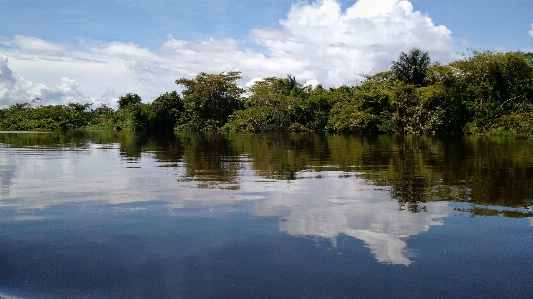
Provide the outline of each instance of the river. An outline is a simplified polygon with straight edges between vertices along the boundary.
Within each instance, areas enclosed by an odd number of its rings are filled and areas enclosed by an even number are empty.
[[[244,133],[184,133],[149,134],[104,131],[66,133],[0,132],[0,298],[265,298],[531,298],[533,290],[533,140],[522,139],[464,136],[368,136],[310,133],[260,134]]]

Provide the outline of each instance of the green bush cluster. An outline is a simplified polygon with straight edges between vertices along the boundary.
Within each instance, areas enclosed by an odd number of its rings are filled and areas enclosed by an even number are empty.
[[[303,85],[290,75],[285,78],[268,77],[256,82],[246,90],[239,87],[240,72],[214,74],[200,73],[194,79],[182,78],[175,81],[182,87],[181,95],[175,91],[161,95],[151,103],[143,103],[138,95],[130,94],[120,97],[116,111],[106,106],[93,109],[87,104],[75,104],[35,107],[29,104],[19,104],[0,110],[0,130],[34,130],[39,129],[58,130],[81,129],[169,130],[188,131],[245,131],[260,132],[283,131],[316,131],[378,133],[432,134],[455,133],[532,136],[533,128],[533,53],[512,52],[476,51],[446,65],[430,62],[429,54],[416,48],[407,53],[402,53],[397,61],[393,62],[390,70],[367,77],[360,85],[325,89],[319,85],[315,87]]]
[[[0,110],[0,128],[4,130],[35,130],[39,129],[52,130],[65,130],[74,129],[87,126],[94,120],[94,114],[88,111],[90,104],[80,104],[72,103],[67,105],[55,105],[32,107],[32,104],[15,104],[9,108]]]

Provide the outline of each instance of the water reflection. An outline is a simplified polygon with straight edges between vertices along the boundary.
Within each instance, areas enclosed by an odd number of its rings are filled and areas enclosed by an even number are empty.
[[[399,209],[396,203],[391,201],[387,190],[377,189],[361,180],[339,172],[320,172],[320,178],[316,178],[317,173],[305,173],[304,177],[288,183],[277,181],[269,186],[268,198],[257,203],[254,207],[253,214],[259,216],[275,216],[281,219],[279,225],[280,230],[294,236],[308,236],[326,238],[331,240],[333,247],[336,247],[336,238],[341,235],[347,235],[363,241],[373,254],[377,261],[385,263],[410,265],[409,252],[405,240],[409,237],[428,230],[431,225],[442,225],[441,217],[447,217],[451,210],[447,203],[441,202],[428,204],[424,213],[407,213]],[[249,186],[251,192],[259,186],[253,184]]]
[[[353,136],[314,134],[251,134],[181,133],[166,135],[135,134],[130,132],[86,132],[67,135],[54,133],[42,134],[0,134],[0,207],[3,217],[14,219],[38,219],[35,212],[70,203],[107,203],[115,205],[151,201],[162,201],[171,215],[179,214],[178,209],[199,206],[217,207],[238,205],[247,202],[248,212],[257,217],[279,217],[279,230],[290,235],[330,239],[334,248],[338,236],[345,235],[362,240],[379,262],[408,265],[412,262],[406,239],[427,230],[433,225],[441,225],[444,218],[454,211],[474,216],[532,217],[533,181],[533,157],[530,151],[531,141],[526,140],[461,137],[442,138],[413,136]],[[450,208],[449,201],[469,203],[459,208]]]
[[[196,182],[196,188],[240,189],[241,171],[246,168],[252,169],[256,175],[272,180],[294,180],[300,172],[310,170],[319,172],[331,170],[355,173],[372,184],[390,187],[390,196],[396,200],[401,208],[413,212],[424,212],[426,202],[441,201],[465,201],[480,205],[500,206],[522,208],[533,205],[533,155],[530,151],[532,140],[467,137],[380,136],[352,136],[296,133],[292,134],[224,134],[211,133],[137,134],[130,132],[111,132],[80,132],[67,134],[53,133],[0,134],[0,143],[10,147],[40,149],[83,150],[96,145],[118,149],[123,162],[133,164],[142,163],[142,155],[153,157],[165,166],[178,168],[183,171],[180,176],[181,181]],[[63,176],[74,168],[64,157],[57,160],[64,165]],[[11,165],[3,161],[3,180],[8,180]],[[39,167],[43,162],[35,160],[29,167]]]

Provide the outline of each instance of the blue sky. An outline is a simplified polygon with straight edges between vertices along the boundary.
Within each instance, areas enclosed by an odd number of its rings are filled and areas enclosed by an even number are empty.
[[[457,58],[457,54],[470,48],[505,51],[533,51],[533,2],[529,0],[410,0],[319,0],[315,1],[271,0],[238,1],[232,0],[156,1],[60,1],[0,0],[0,107],[41,97],[44,103],[92,102],[115,105],[118,97],[128,92],[137,93],[148,102],[163,92],[178,89],[173,80],[183,77],[191,77],[202,71],[217,73],[224,71],[241,70],[243,78],[241,84],[245,87],[261,77],[294,75],[301,81],[311,84],[320,83],[327,86],[354,85],[359,80],[358,73],[371,73],[386,70],[401,52],[417,46],[429,52],[433,60],[445,63]]]

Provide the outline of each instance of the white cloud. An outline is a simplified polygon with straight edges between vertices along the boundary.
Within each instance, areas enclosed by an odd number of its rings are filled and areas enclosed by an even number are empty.
[[[529,30],[529,34],[532,38],[533,36],[533,22],[531,25],[531,30]]]
[[[70,91],[80,93],[69,97],[73,99],[83,95],[97,100],[112,87],[118,95],[131,92],[141,95],[144,101],[149,101],[163,92],[179,89],[173,81],[181,77],[191,77],[201,72],[215,73],[238,70],[243,74],[242,86],[255,79],[271,76],[284,77],[290,73],[299,80],[336,87],[344,84],[353,85],[358,79],[357,73],[371,73],[386,70],[401,52],[416,46],[430,52],[431,57],[442,62],[449,60],[454,44],[450,31],[445,26],[436,26],[429,16],[414,11],[410,1],[390,0],[377,1],[359,0],[343,12],[337,0],[318,0],[312,3],[298,2],[292,6],[286,18],[280,21],[281,29],[257,28],[250,30],[249,41],[242,41],[231,38],[188,41],[177,39],[169,35],[159,49],[150,50],[133,43],[113,42],[91,42],[65,46],[35,38],[18,35],[11,39],[3,38],[0,43],[10,46],[3,53],[9,56],[12,69],[35,82],[48,86],[55,86],[60,78],[74,78],[80,85],[72,86]],[[14,97],[6,100],[5,95],[1,103],[15,101]],[[30,89],[28,93],[34,95],[37,91]],[[15,100],[19,100],[24,97],[20,95]]]
[[[26,103],[37,97],[46,86],[42,84],[33,82],[25,79],[18,75],[12,73],[11,69],[8,66],[8,58],[5,56],[0,54],[0,107],[11,105],[17,103]]]
[[[20,49],[32,51],[45,52],[62,52],[66,51],[66,48],[56,43],[51,42],[43,40],[38,38],[19,35],[15,35],[13,39],[7,43],[8,45],[15,46],[19,47]]]
[[[413,47],[419,47],[430,52],[433,58],[445,61],[453,48],[453,41],[450,36],[451,32],[443,26],[435,26],[429,17],[413,11],[411,3],[407,1],[388,0],[382,1],[360,0],[343,13],[336,0],[324,0],[309,4],[301,3],[293,5],[286,20],[280,21],[287,35],[285,39],[273,39],[258,38],[258,42],[263,43],[274,56],[282,55],[286,57],[292,57],[302,62],[302,67],[307,70],[312,78],[318,79],[322,84],[336,86],[349,83],[354,79],[354,73],[387,70],[391,61],[396,59],[401,51],[406,51]]]
[[[54,91],[44,84],[38,83],[26,79],[18,74],[14,74],[8,65],[8,58],[4,55],[0,54],[0,108],[19,103],[28,103],[37,98],[43,99],[42,105],[55,104],[82,103],[89,103],[98,104],[102,103],[109,104],[113,104],[113,101],[116,96],[108,91],[99,98],[89,97],[77,90],[79,84],[74,80],[67,77],[60,78],[60,83]]]

